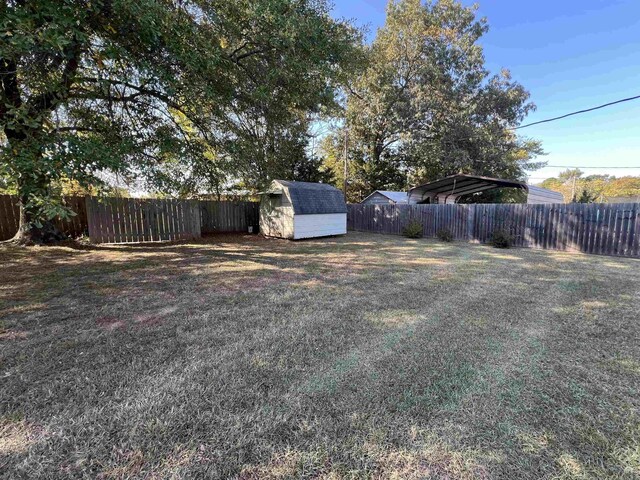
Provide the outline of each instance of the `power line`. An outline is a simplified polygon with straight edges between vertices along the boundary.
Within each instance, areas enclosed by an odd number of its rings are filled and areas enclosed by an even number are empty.
[[[634,100],[640,99],[640,95],[636,96],[622,99],[594,107],[586,109],[573,112],[560,116],[542,120],[519,126],[510,128],[513,130],[521,129],[524,128],[539,124],[546,123],[566,118],[572,116],[593,111],[617,104]]]

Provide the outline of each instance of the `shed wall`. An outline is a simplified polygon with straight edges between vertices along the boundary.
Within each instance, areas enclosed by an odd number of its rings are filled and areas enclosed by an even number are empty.
[[[295,215],[293,219],[294,239],[298,239],[346,234],[347,230],[347,213],[338,213],[336,214]]]
[[[293,209],[289,200],[286,195],[271,196],[265,194],[261,200],[260,209],[260,230],[264,235],[268,236],[293,239],[294,224],[293,220],[294,216]]]

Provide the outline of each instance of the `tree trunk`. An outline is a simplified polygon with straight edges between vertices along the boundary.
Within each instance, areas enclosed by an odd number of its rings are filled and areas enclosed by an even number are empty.
[[[58,229],[52,221],[41,221],[39,226],[32,220],[28,211],[24,206],[27,200],[21,197],[19,207],[20,207],[19,216],[19,227],[17,232],[11,241],[20,245],[36,245],[53,244],[63,240],[68,239],[66,235]]]
[[[42,218],[34,207],[29,205],[30,194],[35,194],[41,196],[48,194],[49,188],[50,180],[35,170],[31,175],[24,175],[29,180],[27,183],[19,182],[17,186],[19,202],[19,224],[18,231],[11,241],[21,245],[37,245],[52,244],[66,239],[68,237],[59,230],[52,220]],[[38,164],[38,159],[33,162]]]
[[[23,125],[18,129],[5,127],[4,132],[12,149],[24,165],[24,158],[30,158],[31,162],[26,162],[27,167],[22,172],[22,178],[17,185],[19,201],[19,224],[18,231],[11,241],[23,245],[38,245],[55,243],[67,238],[51,221],[37,218],[34,211],[30,211],[28,205],[30,194],[35,194],[39,196],[44,196],[48,194],[51,181],[42,170],[42,155],[40,146],[41,130]]]
[[[384,148],[383,144],[381,140],[377,140],[374,146],[372,154],[374,164],[377,165],[379,164]]]

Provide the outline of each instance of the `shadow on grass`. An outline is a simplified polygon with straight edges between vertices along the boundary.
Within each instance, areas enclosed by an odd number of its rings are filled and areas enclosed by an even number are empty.
[[[576,474],[615,478],[634,466],[634,439],[638,429],[635,369],[623,367],[636,364],[638,326],[630,315],[638,309],[637,272],[608,269],[599,261],[554,266],[552,253],[518,251],[519,261],[486,255],[486,247],[448,246],[367,235],[300,243],[243,240],[158,247],[116,247],[94,252],[38,251],[13,278],[3,266],[2,298],[16,294],[17,277],[27,290],[22,300],[9,299],[10,305],[41,305],[37,309],[4,313],[5,329],[25,331],[27,336],[0,342],[3,391],[0,413],[8,442],[0,443],[2,463],[17,476],[103,476],[110,478],[160,476],[265,478],[339,476],[418,478],[431,477],[473,478]],[[593,325],[585,328],[585,307],[593,309]],[[532,276],[540,263],[548,268]]]

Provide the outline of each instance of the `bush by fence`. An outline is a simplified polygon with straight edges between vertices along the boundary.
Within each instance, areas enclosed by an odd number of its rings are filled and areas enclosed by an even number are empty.
[[[622,204],[557,204],[539,205],[517,204],[437,205],[372,205],[348,204],[348,229],[353,230],[400,235],[407,224],[416,221],[422,224],[424,237],[435,237],[438,231],[445,228],[449,230],[455,239],[479,243],[489,243],[492,233],[497,230],[504,230],[513,236],[513,246],[578,251],[588,253],[635,257],[640,257],[640,203],[626,203]]]

